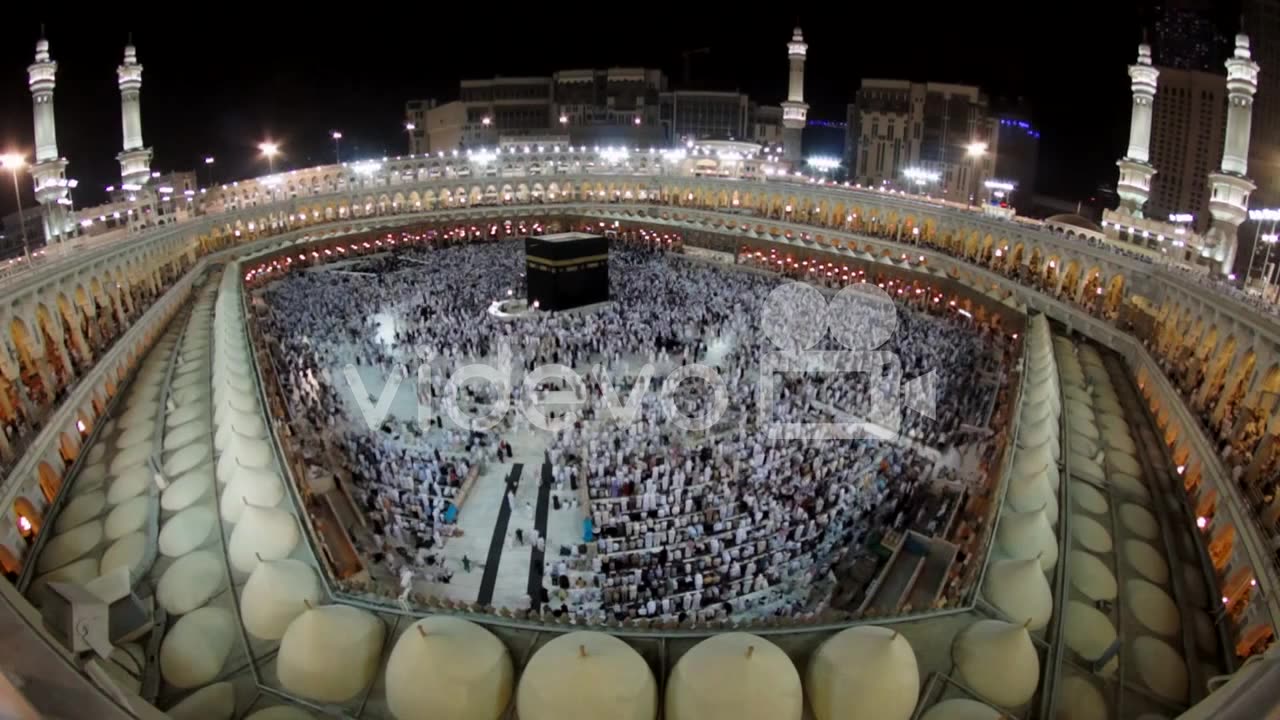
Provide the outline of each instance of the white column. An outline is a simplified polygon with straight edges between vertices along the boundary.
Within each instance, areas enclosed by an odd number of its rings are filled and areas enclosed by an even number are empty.
[[[143,67],[138,61],[135,47],[131,43],[125,47],[123,64],[117,68],[118,84],[121,94],[123,150],[117,157],[121,167],[122,189],[135,194],[145,186],[151,177],[150,166],[152,150],[143,146],[142,127],[140,109],[140,95]]]
[[[1210,211],[1213,221],[1207,236],[1208,243],[1206,249],[1222,273],[1230,273],[1235,260],[1238,228],[1247,218],[1249,195],[1257,186],[1246,176],[1251,127],[1251,118],[1253,98],[1257,90],[1258,64],[1251,59],[1250,41],[1247,35],[1237,34],[1233,56],[1225,62],[1227,73],[1228,107],[1226,134],[1220,172],[1210,172],[1208,177],[1211,187]]]
[[[36,145],[35,163],[31,169],[36,198],[43,208],[46,242],[58,241],[73,231],[69,210],[68,182],[65,176],[67,161],[58,155],[53,99],[56,82],[57,63],[51,58],[48,41],[43,38],[37,42],[34,62],[28,67],[29,87],[33,102],[33,117]]]
[[[1157,81],[1159,72],[1152,64],[1150,47],[1142,43],[1139,47],[1137,62],[1129,67],[1132,95],[1131,118],[1129,141],[1125,157],[1116,163],[1121,170],[1117,190],[1121,198],[1121,209],[1136,217],[1142,217],[1143,207],[1149,198],[1151,179],[1157,171],[1150,163],[1150,144],[1153,102],[1157,91]]]
[[[807,45],[804,41],[801,28],[796,27],[793,32],[793,36],[787,47],[790,68],[788,98],[782,105],[783,110],[784,140],[784,154],[795,168],[800,162],[802,132],[806,123],[808,106],[804,101],[804,66],[807,53]]]

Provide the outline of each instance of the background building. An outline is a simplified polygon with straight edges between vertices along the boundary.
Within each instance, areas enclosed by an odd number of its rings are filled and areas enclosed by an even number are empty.
[[[995,158],[994,177],[1012,182],[1017,187],[1013,195],[1014,203],[1021,213],[1024,208],[1024,199],[1029,201],[1035,192],[1039,158],[1040,132],[1033,122],[1029,108],[1020,102],[995,112],[997,117],[996,126],[998,153]]]
[[[887,184],[906,185],[905,169],[916,168],[939,173],[938,185],[924,188],[959,203],[983,197],[982,182],[992,177],[1000,151],[997,119],[989,115],[988,99],[977,87],[938,83],[915,83],[903,80],[864,79],[852,105],[847,108],[846,162],[853,182],[875,185]],[[985,145],[981,153],[971,154],[968,148]]]
[[[421,154],[429,151],[429,147],[427,130],[428,124],[428,112],[438,104],[435,99],[423,99],[421,100],[411,100],[406,103],[406,123],[412,126],[412,130],[406,130],[409,137],[409,154]]]
[[[1159,66],[1157,89],[1153,104],[1150,156],[1157,173],[1152,180],[1151,194],[1145,209],[1146,216],[1158,220],[1166,219],[1172,214],[1191,214],[1195,216],[1193,225],[1197,233],[1206,233],[1210,222],[1208,173],[1215,170],[1223,150],[1226,110],[1226,82],[1222,74]]]
[[[660,117],[660,96],[667,88],[666,76],[661,70],[640,68],[611,68],[603,70],[567,70],[556,72],[553,77],[553,96],[555,125],[566,131],[574,144],[606,144],[647,145],[660,144],[664,138]]]
[[[690,139],[748,139],[752,123],[752,104],[747,94],[734,92],[696,91],[673,91],[662,94],[660,100],[661,108],[660,117],[668,138],[674,142]]]

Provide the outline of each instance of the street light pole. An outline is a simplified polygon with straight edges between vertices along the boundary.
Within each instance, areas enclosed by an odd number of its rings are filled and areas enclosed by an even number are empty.
[[[335,130],[331,132],[331,138],[333,139],[335,147],[335,164],[341,164],[340,155],[340,142],[343,136],[343,134],[339,131]]]
[[[405,129],[408,136],[408,154],[413,155],[413,134],[416,129],[416,124],[412,122],[405,122]]]
[[[21,204],[20,190],[18,180],[18,173],[26,164],[24,157],[15,153],[3,155],[0,161],[4,168],[10,171],[13,179],[15,198],[15,202],[18,208],[19,222],[21,226],[21,233],[24,259],[29,262],[30,258],[29,244],[25,219]]]

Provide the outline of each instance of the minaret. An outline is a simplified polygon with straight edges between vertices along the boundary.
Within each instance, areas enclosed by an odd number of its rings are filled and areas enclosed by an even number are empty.
[[[1228,108],[1223,156],[1220,171],[1209,173],[1208,179],[1212,188],[1210,203],[1212,223],[1207,235],[1209,256],[1219,262],[1221,273],[1230,273],[1235,259],[1238,228],[1247,217],[1249,195],[1257,187],[1247,176],[1247,161],[1251,130],[1251,119],[1253,98],[1257,90],[1259,65],[1251,59],[1250,42],[1246,34],[1237,34],[1233,56],[1226,61],[1227,74]]]
[[[1153,101],[1157,91],[1157,80],[1159,72],[1152,64],[1150,46],[1144,43],[1139,45],[1137,63],[1128,67],[1133,97],[1129,141],[1126,155],[1117,162],[1120,172],[1117,191],[1121,199],[1121,209],[1138,218],[1143,217],[1143,208],[1149,197],[1151,179],[1157,171],[1150,163],[1149,147],[1150,143]]]
[[[34,63],[28,67],[29,87],[33,97],[33,108],[36,149],[35,163],[31,169],[37,202],[43,206],[46,242],[59,241],[69,234],[71,219],[69,211],[68,185],[65,175],[67,161],[58,155],[53,100],[56,77],[57,63],[51,59],[48,40],[41,38],[37,43]]]
[[[137,60],[136,50],[131,42],[125,47],[123,64],[118,67],[117,72],[122,104],[123,150],[117,157],[121,166],[122,189],[129,191],[139,191],[151,178],[150,165],[152,150],[143,146],[142,129],[140,111],[140,95],[143,67]]]
[[[802,132],[805,126],[808,106],[804,101],[804,67],[808,45],[804,41],[801,28],[795,27],[791,41],[787,44],[790,67],[789,88],[787,100],[782,103],[784,128],[783,135],[785,157],[792,163],[793,169],[799,167],[801,160],[801,146]]]

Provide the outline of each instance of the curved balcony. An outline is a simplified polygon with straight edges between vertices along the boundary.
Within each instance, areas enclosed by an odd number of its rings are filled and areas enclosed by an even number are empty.
[[[916,258],[914,272],[944,270],[949,278],[985,293],[998,289],[1001,297],[1042,312],[1123,355],[1166,429],[1176,430],[1174,451],[1187,454],[1188,474],[1197,474],[1204,488],[1220,488],[1216,525],[1234,527],[1240,554],[1234,562],[1252,567],[1263,590],[1250,605],[1251,617],[1274,625],[1278,617],[1274,590],[1277,576],[1266,540],[1258,536],[1250,513],[1186,403],[1172,404],[1168,399],[1182,397],[1147,346],[1112,322],[1086,313],[1078,301],[1089,280],[1077,276],[1078,286],[1062,278],[1047,293],[1016,281],[1005,268],[986,268],[980,258],[990,246],[989,259],[1002,257],[993,251],[1037,240],[1052,253],[1071,254],[1077,262],[1127,270],[1149,268],[1149,264],[1095,248],[1074,248],[1062,237],[964,213],[952,219],[953,210],[910,198],[891,201],[914,213],[897,223],[879,222],[820,224],[800,221],[797,203],[787,212],[792,184],[670,178],[657,182],[632,176],[606,176],[616,179],[620,196],[626,183],[646,191],[645,202],[583,202],[581,188],[556,203],[501,204],[421,210],[396,204],[393,196],[360,192],[298,198],[209,217],[164,229],[161,237],[200,252],[250,238],[256,242],[233,249],[237,255],[320,241],[354,232],[388,229],[413,222],[467,223],[511,217],[557,216],[670,228],[684,233],[727,238],[729,248],[759,242],[795,251],[874,260],[878,249]],[[731,199],[721,208],[719,198],[703,207],[679,204],[685,190],[695,187],[720,193],[758,187],[786,189],[770,195],[762,215],[735,213]],[[944,217],[954,233],[994,235],[1010,242],[1006,247],[973,239],[950,245],[942,232]],[[827,196],[868,202],[883,195],[821,188],[814,211]],[[821,633],[831,629],[821,626],[806,628],[760,628],[764,634]],[[676,638],[681,634],[658,627],[633,630],[637,637]],[[99,251],[103,254],[153,242],[150,233],[130,243],[110,244]],[[71,257],[30,270],[45,277],[57,274],[55,266],[80,262]],[[926,228],[917,244],[903,244],[900,240],[913,228]],[[12,479],[32,470],[25,457],[24,473],[12,472],[6,490],[11,501],[15,485]],[[486,622],[518,629],[521,621],[489,617]],[[436,190],[458,181],[419,183],[416,187]],[[33,446],[53,448],[55,433]],[[592,188],[608,183],[601,177],[589,177]],[[49,423],[46,430],[67,426],[62,421]],[[1274,337],[1264,324],[1253,328]],[[1068,284],[1068,300],[1058,298]],[[331,206],[336,217],[325,223]],[[1043,274],[1033,280],[1045,287]],[[23,289],[35,284],[21,279]],[[835,217],[834,206],[825,218]]]

